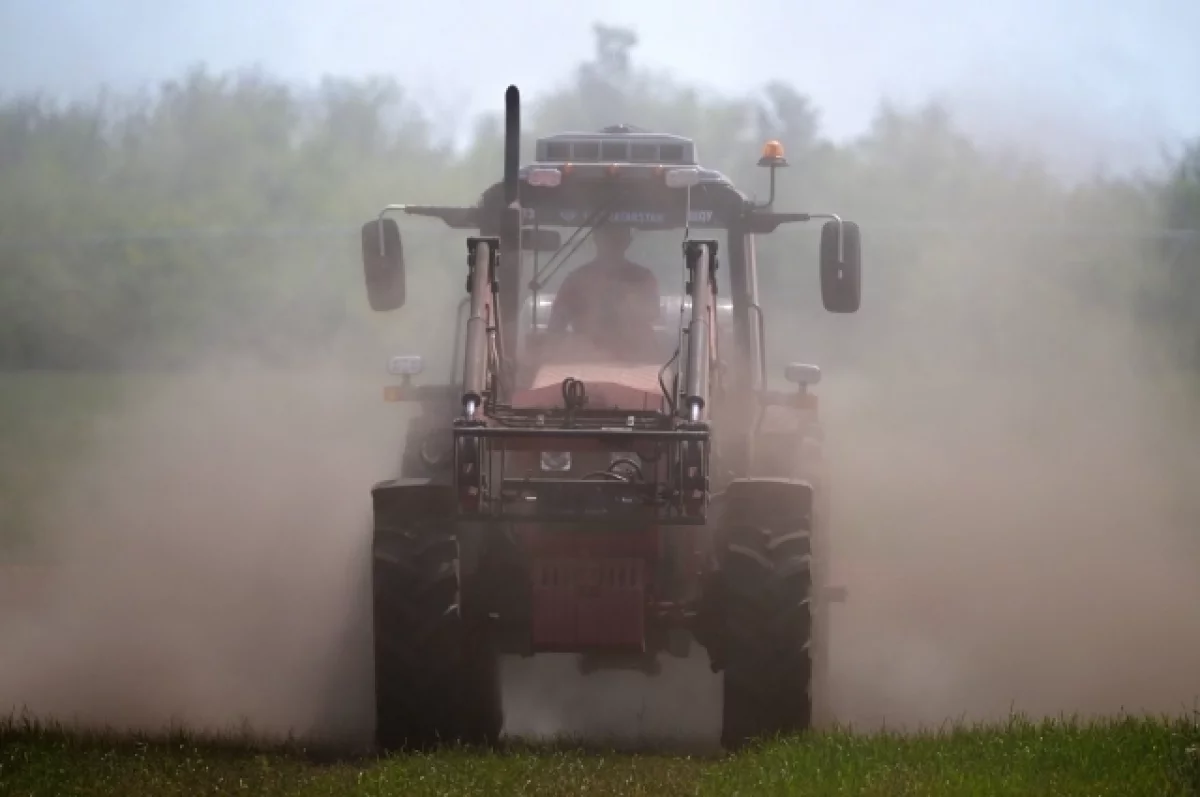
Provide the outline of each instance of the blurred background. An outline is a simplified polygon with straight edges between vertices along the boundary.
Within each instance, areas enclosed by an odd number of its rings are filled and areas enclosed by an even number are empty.
[[[355,226],[386,202],[472,202],[500,173],[502,91],[510,81],[522,86],[527,103],[526,136],[626,122],[695,137],[702,158],[750,190],[765,192],[765,175],[752,167],[764,138],[781,139],[794,165],[783,181],[782,207],[833,209],[857,218],[870,232],[869,300],[857,331],[911,304],[904,290],[939,291],[913,267],[911,247],[949,225],[1022,228],[996,232],[1015,259],[1037,257],[1036,234],[1073,235],[1068,262],[1054,264],[1095,285],[1105,269],[1132,277],[1122,248],[1156,246],[1175,280],[1192,280],[1187,230],[1196,226],[1195,172],[1200,106],[1194,100],[1200,53],[1187,38],[1200,29],[1200,8],[1181,0],[1101,7],[1078,0],[985,7],[940,0],[887,3],[865,0],[806,8],[771,0],[731,13],[723,4],[613,1],[598,15],[546,0],[494,4],[477,2],[213,2],[185,7],[120,0],[44,5],[27,0],[0,3],[0,275],[0,362],[10,367],[109,368],[134,362],[181,362],[214,345],[262,350],[325,345],[352,327],[367,326],[353,251]],[[768,247],[799,245],[806,259],[764,273],[816,325],[834,323],[815,314],[811,232],[790,230],[771,238]],[[459,276],[429,255],[412,258],[428,272],[418,300],[432,309]],[[433,221],[410,224],[414,247],[458,244]],[[386,326],[423,325],[418,311]],[[1180,323],[1196,314],[1177,306]]]

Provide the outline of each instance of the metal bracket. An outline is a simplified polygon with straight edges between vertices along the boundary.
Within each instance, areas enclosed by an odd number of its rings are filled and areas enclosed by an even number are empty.
[[[490,236],[474,236],[467,239],[468,254],[467,258],[468,268],[466,287],[468,294],[472,293],[475,263],[475,253],[479,243],[486,243],[489,248],[488,271],[488,281],[494,292],[496,284],[496,266],[499,247],[499,238]]]

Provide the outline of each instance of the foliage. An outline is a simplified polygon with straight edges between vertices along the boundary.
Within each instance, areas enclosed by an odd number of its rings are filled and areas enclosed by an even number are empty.
[[[460,152],[439,139],[423,110],[391,79],[327,80],[314,88],[293,87],[254,70],[219,76],[200,67],[144,96],[99,95],[93,102],[62,105],[37,96],[12,98],[0,106],[0,361],[4,368],[104,369],[133,365],[182,365],[220,351],[248,351],[275,357],[341,342],[372,355],[434,322],[442,325],[461,297],[461,238],[430,221],[405,228],[417,299],[400,320],[370,317],[359,285],[357,226],[389,201],[470,202],[501,173],[501,126],[495,114],[479,119],[472,142]],[[793,167],[782,175],[781,207],[833,210],[860,221],[867,237],[868,277],[864,321],[848,332],[820,313],[815,281],[815,236],[811,229],[783,231],[760,245],[764,295],[797,297],[794,307],[766,306],[770,325],[806,339],[812,356],[857,356],[871,338],[909,328],[911,351],[927,351],[936,327],[960,323],[979,286],[935,276],[966,258],[976,274],[997,273],[1014,262],[1059,272],[1092,299],[1168,311],[1182,353],[1199,361],[1197,246],[1164,248],[1159,240],[1107,239],[1091,231],[1115,229],[1117,219],[1140,233],[1200,226],[1200,146],[1191,147],[1167,182],[1098,178],[1077,186],[1065,185],[1019,153],[985,152],[959,130],[946,109],[881,106],[870,129],[852,141],[832,142],[822,136],[818,111],[796,87],[776,80],[745,96],[720,96],[636,65],[634,32],[597,24],[595,53],[556,90],[536,99],[527,117],[525,151],[538,133],[626,121],[695,137],[702,159],[750,188],[765,190],[765,175],[753,167],[758,147],[769,137],[784,142]],[[1012,227],[1052,226],[1053,245],[1022,233],[964,233],[963,226],[999,222]],[[1008,326],[1014,307],[973,308],[972,323]],[[1129,274],[1154,246],[1157,271]],[[941,318],[916,331],[913,318]]]

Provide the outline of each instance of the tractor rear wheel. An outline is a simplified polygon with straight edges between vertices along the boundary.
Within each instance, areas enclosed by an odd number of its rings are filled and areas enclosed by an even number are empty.
[[[724,671],[721,743],[732,750],[762,738],[805,731],[812,724],[812,659],[811,558],[812,490],[807,484],[780,480],[736,482],[729,488],[717,553],[718,566],[702,600],[706,641],[714,667]]]
[[[377,745],[383,749],[426,749],[441,744],[495,744],[503,723],[498,657],[485,624],[468,622],[460,607],[459,549],[456,535],[436,529],[418,529],[384,525],[377,519],[373,550],[373,610]]]

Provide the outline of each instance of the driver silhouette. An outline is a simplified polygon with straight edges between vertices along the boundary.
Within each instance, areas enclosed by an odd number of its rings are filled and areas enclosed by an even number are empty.
[[[593,229],[596,257],[567,275],[553,302],[548,327],[550,332],[560,334],[570,331],[583,336],[596,346],[614,355],[629,355],[653,345],[654,328],[661,314],[659,285],[651,269],[628,260],[626,253],[632,242],[632,230],[625,226],[603,225]]]

